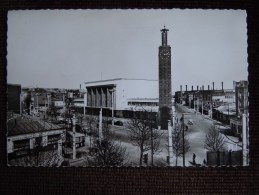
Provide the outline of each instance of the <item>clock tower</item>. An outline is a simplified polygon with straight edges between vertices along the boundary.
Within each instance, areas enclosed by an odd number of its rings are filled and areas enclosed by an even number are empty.
[[[167,43],[167,33],[169,30],[165,28],[165,25],[164,27],[161,31],[162,39],[162,44],[159,48],[159,122],[162,130],[163,129],[167,129],[168,127],[168,120],[171,120],[172,110],[172,105],[171,84],[171,48]]]

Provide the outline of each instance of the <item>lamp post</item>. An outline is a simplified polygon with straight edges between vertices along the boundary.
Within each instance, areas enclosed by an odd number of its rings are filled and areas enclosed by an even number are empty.
[[[169,166],[173,166],[173,151],[172,136],[172,129],[171,122],[172,121],[168,120],[168,143],[169,159]]]
[[[76,126],[75,121],[76,117],[75,119],[75,114],[73,114],[73,159],[76,159],[76,147],[75,132],[75,124]]]
[[[183,151],[183,167],[185,167],[185,144],[184,140],[185,142],[184,137],[184,129],[185,131],[184,122],[184,114],[182,114],[182,140],[183,138],[182,143],[183,141],[183,147],[182,145],[183,149],[182,147]]]
[[[22,114],[22,108],[23,110],[22,101],[22,94],[20,94],[20,114]]]
[[[86,107],[87,99],[86,101],[87,95],[87,90],[84,94],[84,117],[86,113]]]
[[[101,142],[103,138],[102,129],[102,107],[100,108],[99,119],[99,130],[98,128],[99,132],[99,141]]]
[[[49,108],[51,100],[51,94],[48,93],[47,95],[48,103],[48,108]]]
[[[39,106],[38,101],[38,96],[41,94],[37,93],[36,94],[37,99],[36,97],[37,101],[37,105],[36,103],[37,106],[37,109],[35,111],[37,110],[37,113],[39,111],[39,107],[38,106]]]
[[[246,114],[242,114],[242,150],[243,162],[243,166],[246,166],[248,164],[247,161],[247,118]]]
[[[111,104],[112,112],[112,124],[114,127],[114,92],[116,91],[114,88],[109,90],[112,94],[112,106]]]

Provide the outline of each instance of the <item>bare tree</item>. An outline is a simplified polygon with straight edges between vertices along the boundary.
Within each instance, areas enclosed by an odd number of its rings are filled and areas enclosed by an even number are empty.
[[[52,103],[49,108],[48,108],[46,112],[49,117],[50,115],[51,119],[53,119],[54,117],[55,121],[58,115],[58,108],[53,104],[55,103]]]
[[[216,128],[215,125],[212,125],[210,128],[208,133],[206,134],[204,148],[210,151],[224,151],[226,148],[226,146],[224,138]]]
[[[66,98],[65,102],[66,106],[66,110],[64,114],[64,117],[65,119],[68,123],[68,129],[72,131],[73,124],[72,117],[73,119],[73,114],[75,107],[73,103],[73,99],[71,98]]]
[[[118,142],[114,133],[109,131],[105,131],[104,134],[104,139],[101,141],[96,141],[93,148],[95,148],[96,152],[92,157],[88,157],[88,161],[89,165],[102,166],[122,166],[127,157],[126,148],[127,147],[122,146],[120,142],[119,141]]]
[[[183,126],[179,124],[175,126],[173,132],[172,132],[173,150],[174,155],[175,153],[176,159],[176,167],[177,165],[177,161],[179,157],[183,157],[183,154],[188,152],[190,149],[190,147],[188,139],[185,133],[184,135],[184,139],[183,138],[183,134],[184,128],[181,127]],[[183,148],[183,143],[184,143],[184,147]],[[184,140],[184,142],[182,141]],[[184,148],[184,152],[183,150]]]
[[[27,113],[30,114],[30,108],[32,100],[31,99],[31,92],[28,92],[28,93],[24,100],[24,107],[26,108],[24,108]]]
[[[133,145],[138,146],[140,150],[140,154],[139,163],[140,167],[142,165],[143,157],[144,152],[151,150],[152,155],[151,155],[153,160],[153,158],[154,152],[159,152],[160,141],[162,134],[162,133],[157,130],[155,130],[156,118],[152,115],[153,113],[143,109],[141,116],[139,118],[135,117],[130,120],[127,125],[127,126],[129,130],[129,135],[130,139],[133,143]]]

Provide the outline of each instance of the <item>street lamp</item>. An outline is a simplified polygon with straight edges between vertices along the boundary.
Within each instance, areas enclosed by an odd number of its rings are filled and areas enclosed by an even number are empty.
[[[37,109],[35,111],[37,110],[38,113],[39,110],[38,97],[40,94],[38,93],[35,94],[37,98],[37,102],[36,106],[37,104]]]
[[[112,124],[114,127],[114,92],[116,91],[114,88],[109,90],[112,94],[112,106],[111,104],[112,110]]]
[[[87,90],[84,94],[84,117],[86,113],[86,106],[87,100],[86,102],[87,94]]]
[[[48,93],[47,96],[48,104],[48,108],[49,108],[51,100],[51,94]]]

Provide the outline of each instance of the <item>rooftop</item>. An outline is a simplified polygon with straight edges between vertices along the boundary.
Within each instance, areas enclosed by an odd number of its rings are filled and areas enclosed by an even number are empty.
[[[85,84],[89,84],[93,83],[104,82],[114,81],[123,80],[135,80],[150,81],[156,81],[158,80],[146,79],[136,79],[122,78],[114,78],[114,79],[100,80],[95,81],[85,82]]]
[[[26,134],[43,132],[57,130],[65,129],[64,128],[58,125],[48,122],[40,120],[33,120],[33,119],[17,117],[17,118],[12,119],[7,122],[7,130],[8,136],[13,136]]]

